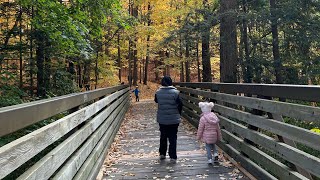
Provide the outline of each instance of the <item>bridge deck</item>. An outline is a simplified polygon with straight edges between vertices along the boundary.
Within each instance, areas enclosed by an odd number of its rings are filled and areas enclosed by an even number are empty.
[[[114,143],[112,147],[113,152],[108,155],[98,176],[98,179],[184,179],[248,179],[219,152],[219,163],[208,166],[203,144],[196,141],[195,130],[185,119],[179,127],[177,151],[178,153],[178,159],[176,164],[170,164],[168,156],[166,160],[160,161],[158,158],[159,130],[156,121],[156,105],[152,100],[134,103],[127,114]]]

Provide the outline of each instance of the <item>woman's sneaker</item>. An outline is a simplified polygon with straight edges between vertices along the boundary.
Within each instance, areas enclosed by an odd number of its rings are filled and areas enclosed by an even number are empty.
[[[175,164],[177,160],[178,159],[170,159],[170,163]]]
[[[208,162],[208,164],[212,164],[212,159],[209,159]]]
[[[164,155],[160,155],[159,159],[160,157],[160,160],[162,160],[166,159],[166,156]]]

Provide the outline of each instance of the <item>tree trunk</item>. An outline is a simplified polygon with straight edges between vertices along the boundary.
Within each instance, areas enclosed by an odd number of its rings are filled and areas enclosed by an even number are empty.
[[[132,42],[133,41],[129,40],[129,53],[128,57],[129,55],[128,62],[129,60],[128,65],[129,63],[128,70],[128,78],[129,86],[132,86],[132,59],[133,55],[132,48]]]
[[[237,82],[237,44],[236,21],[236,15],[237,1],[235,0],[220,0],[220,10],[221,14],[220,27],[220,80],[221,82],[225,82],[232,83]]]
[[[170,64],[166,65],[166,75],[169,76],[170,76]],[[168,51],[165,52],[167,58],[170,58],[170,52]]]
[[[203,82],[212,82],[211,67],[210,56],[210,27],[208,26],[209,22],[209,18],[205,13],[204,18],[204,22],[207,24],[204,29],[202,33],[202,64],[203,70],[202,72]],[[203,4],[206,10],[207,9],[208,11],[208,0],[203,0]]]
[[[119,67],[118,74],[119,82],[121,83],[122,82],[121,79],[122,74],[121,73],[121,58],[120,43],[120,31],[118,32],[117,43],[118,57],[118,69]]]
[[[77,64],[78,78],[78,85],[81,89],[83,86],[83,85],[82,82],[83,84],[82,79],[82,69],[80,68],[82,68],[80,63]]]
[[[43,97],[45,94],[44,77],[44,56],[45,42],[44,44],[45,38],[43,34],[44,33],[38,31],[37,33],[36,31],[36,53],[37,71],[37,96],[39,97]]]
[[[19,83],[19,87],[22,88],[23,84],[23,66],[22,51],[22,18],[20,18],[19,23],[19,41],[20,45],[19,46],[20,62],[20,74]],[[20,11],[21,11],[20,13],[22,14],[22,8],[20,5]]]
[[[183,58],[183,54],[182,39],[182,35],[180,34],[179,42],[180,46],[180,57],[181,65],[180,78],[180,82],[184,82],[184,67]]]
[[[129,52],[128,58],[128,62],[129,60],[128,65],[129,63],[128,68],[128,81],[130,88],[132,85],[132,63],[131,65],[133,56],[132,48],[133,44],[131,39],[129,36],[129,47],[128,54]],[[132,0],[129,0],[129,7],[128,12],[129,10],[129,15],[133,15],[133,7],[132,9],[133,5]]]
[[[197,40],[196,51],[197,66],[197,72],[198,82],[201,82],[201,76],[200,73],[201,75],[200,67],[199,52],[199,40]]]
[[[146,59],[144,69],[145,67],[144,71],[144,75],[143,84],[147,85],[148,73],[149,56],[150,52],[149,53],[150,43],[149,45],[150,41],[150,35],[148,32],[147,39],[147,46]],[[151,24],[151,20],[150,15],[151,17],[151,4],[149,0],[148,2],[148,28]]]
[[[159,80],[159,76],[158,65],[158,60],[156,60],[154,61],[155,65],[155,81],[157,82]]]
[[[149,52],[150,54],[149,49],[149,47],[150,35],[148,35],[147,40],[147,52],[145,64],[144,69],[145,67],[144,73],[144,77],[143,84],[147,85],[148,76],[148,72],[149,58]]]
[[[33,89],[34,83],[33,79],[34,67],[33,50],[33,37],[32,33],[34,33],[33,30],[33,26],[31,23],[30,32],[30,36],[29,34],[30,42],[30,88],[31,86],[30,91],[30,95],[32,98],[34,93]],[[33,5],[31,8],[32,16],[31,14],[33,20],[34,10]]]
[[[98,64],[99,52],[99,48],[97,48],[96,56],[95,67],[95,89],[97,89],[98,79]]]
[[[246,83],[252,83],[253,73],[253,68],[252,70],[253,63],[250,59],[249,54],[248,34],[247,27],[247,20],[244,18],[243,17],[242,23],[243,27],[242,32],[242,40],[244,48],[245,54],[245,61],[246,67],[244,81]],[[247,12],[247,0],[242,0],[243,11],[245,15]]]
[[[133,85],[135,86],[137,85],[138,77],[138,70],[137,65],[138,61],[137,54],[137,45],[138,39],[137,34],[133,35],[135,36],[133,46],[134,50],[133,48],[133,65],[134,63],[133,68]],[[134,5],[133,12],[133,16],[136,18],[138,18],[138,6],[136,5]]]
[[[139,83],[142,83],[142,65],[140,61],[139,66],[139,75],[140,79],[139,77]]]
[[[190,45],[189,38],[190,37],[186,36],[186,60],[185,64],[186,76],[186,82],[190,82],[190,71],[189,58],[190,54],[189,50],[190,46],[189,48]]]
[[[272,39],[273,52],[274,64],[276,80],[276,83],[280,84],[283,83],[282,76],[282,64],[280,56],[279,45],[278,31],[277,22],[277,18],[275,12],[276,8],[277,8],[276,4],[276,0],[270,0],[270,11],[271,19],[270,17],[271,23],[271,27],[272,35],[273,41]]]

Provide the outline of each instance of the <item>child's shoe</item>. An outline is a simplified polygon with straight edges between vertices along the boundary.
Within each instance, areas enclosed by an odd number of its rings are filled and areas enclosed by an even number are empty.
[[[209,159],[208,162],[208,164],[212,164],[212,159]]]
[[[218,156],[214,156],[214,162],[217,163],[218,161]]]

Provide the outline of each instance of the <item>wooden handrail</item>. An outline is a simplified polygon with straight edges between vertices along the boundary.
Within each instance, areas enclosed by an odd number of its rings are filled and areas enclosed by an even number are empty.
[[[117,132],[125,114],[130,106],[129,87],[125,85],[112,87],[101,89],[89,92],[72,94],[55,98],[28,103],[0,109],[0,117],[9,117],[0,121],[0,122],[9,127],[6,123],[10,120],[22,123],[21,118],[28,117],[28,123],[38,122],[45,116],[49,117],[56,114],[73,108],[69,114],[55,121],[0,147],[0,179],[7,177],[16,179],[48,179],[56,173],[60,177],[71,177],[70,179],[77,174],[85,173],[86,177],[94,177],[107,151]],[[30,160],[34,163],[30,168],[24,169],[23,165]],[[45,108],[53,108],[47,113],[41,113]],[[38,157],[37,163],[31,158]],[[83,107],[75,109],[79,104]],[[28,112],[36,114],[28,116]],[[18,127],[26,127],[25,123]],[[96,100],[91,103],[86,103],[93,100]],[[46,154],[40,153],[46,150]],[[98,165],[92,163],[98,161]],[[40,113],[39,118],[37,115],[38,111]],[[70,166],[75,163],[78,165]],[[13,112],[17,113],[15,116]]]
[[[300,85],[278,84],[264,84],[242,83],[177,83],[177,82],[172,85],[179,86],[183,86],[191,88],[196,88],[209,89],[213,91],[217,91],[229,93],[243,93],[257,95],[267,96],[281,98],[297,100],[301,100],[313,102],[320,102],[320,98],[319,94],[320,90],[320,85]]]
[[[127,85],[121,85],[123,86],[118,86],[106,88],[103,88],[91,91],[79,93],[75,93],[57,97],[23,104],[0,108],[0,137],[2,136],[16,131],[30,125],[45,119],[57,114],[78,106],[87,102],[128,87]]]
[[[320,135],[309,130],[285,122],[282,116],[287,117],[291,117],[292,120],[308,122],[319,123],[320,117],[320,108],[311,105],[297,104],[304,101],[315,102],[320,102],[320,86],[297,85],[259,84],[212,83],[173,83],[178,89],[184,105],[182,115],[195,126],[197,126],[200,118],[201,110],[198,106],[199,102],[210,99],[217,102],[213,110],[219,114],[220,124],[223,129],[223,141],[218,144],[223,150],[238,161],[254,175],[258,178],[265,179],[272,179],[275,177],[281,179],[312,179],[312,176],[320,177],[320,173],[316,169],[320,168],[320,158],[296,148],[296,142],[307,146],[315,150],[320,151]],[[285,160],[295,168],[292,169],[274,156],[275,155]],[[278,100],[284,99],[301,100],[284,102]],[[256,114],[251,110],[259,110],[261,113]],[[269,152],[273,152],[273,156],[270,156]],[[255,129],[249,128],[252,126],[256,127]]]

